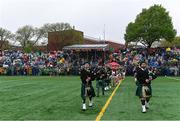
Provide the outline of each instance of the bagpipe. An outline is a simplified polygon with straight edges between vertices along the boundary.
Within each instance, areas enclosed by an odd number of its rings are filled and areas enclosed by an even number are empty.
[[[151,96],[151,90],[149,86],[143,85],[142,88],[142,97],[146,98]]]
[[[146,97],[145,98],[153,96],[152,95],[151,85],[151,81],[152,81],[157,78],[157,76],[156,71],[152,70],[154,71],[149,71],[149,77],[148,81],[146,85],[142,85],[142,97]]]
[[[90,80],[91,82],[91,77],[87,77],[85,87],[85,96],[88,97],[92,96],[91,85]]]

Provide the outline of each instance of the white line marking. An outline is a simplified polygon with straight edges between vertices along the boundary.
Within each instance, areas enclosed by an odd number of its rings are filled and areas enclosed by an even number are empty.
[[[172,79],[180,81],[180,79],[179,79],[172,77],[167,77],[166,75],[166,78]]]

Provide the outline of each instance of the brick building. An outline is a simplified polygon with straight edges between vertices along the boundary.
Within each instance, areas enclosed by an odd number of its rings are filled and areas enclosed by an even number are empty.
[[[48,50],[52,51],[55,50],[62,50],[63,47],[69,45],[78,44],[82,44],[83,42],[83,32],[72,29],[73,30],[68,30],[56,32],[49,32],[48,35],[48,44],[47,46]]]
[[[122,44],[114,42],[107,40],[106,41],[100,40],[93,38],[95,39],[91,38],[88,38],[84,37],[84,44],[108,44],[110,48],[112,48],[114,50],[118,50],[120,48],[124,48],[125,46],[126,45]]]
[[[49,32],[48,35],[48,43],[47,48],[49,51],[58,50],[63,50],[61,49],[65,46],[76,44],[108,44],[110,45],[108,46],[114,50],[116,50],[120,48],[124,48],[124,46],[125,45],[114,42],[110,41],[104,41],[91,37],[84,37],[84,36],[83,32],[72,29],[73,30],[69,30],[57,32]]]

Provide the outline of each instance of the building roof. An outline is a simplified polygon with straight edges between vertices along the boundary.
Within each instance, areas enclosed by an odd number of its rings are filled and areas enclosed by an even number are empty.
[[[66,46],[62,48],[65,50],[89,50],[93,49],[102,50],[109,50],[109,45],[107,44],[74,44],[76,45]]]

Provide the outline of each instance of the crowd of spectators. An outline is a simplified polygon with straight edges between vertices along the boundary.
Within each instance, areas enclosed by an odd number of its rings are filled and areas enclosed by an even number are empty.
[[[78,75],[80,67],[82,64],[88,61],[92,64],[97,64],[97,61],[99,58],[97,55],[96,59],[91,57],[95,57],[91,55],[94,53],[89,52],[88,57],[86,52],[82,52],[78,54],[73,51],[59,51],[43,52],[39,52],[23,53],[22,51],[18,51],[6,50],[4,51],[0,51],[0,75],[34,75],[32,76],[39,75],[71,75]]]
[[[124,49],[120,50],[117,52],[109,52],[107,53],[91,51],[92,52],[76,52],[71,50],[67,51],[62,51],[42,52],[38,52],[24,53],[21,51],[14,51],[10,50],[0,51],[0,75],[12,75],[10,76],[17,75],[51,75],[49,76],[56,75],[78,75],[79,69],[80,67],[83,63],[88,61],[92,65],[96,65],[101,63],[107,63],[110,61],[115,61],[125,68],[126,70],[126,74],[129,75],[133,75],[133,69],[138,63],[138,62],[143,60],[147,62],[149,66],[153,68],[157,68],[159,71],[159,75],[172,75],[179,76],[180,64],[180,49],[178,48],[157,48],[153,50],[149,50],[141,48],[142,49]],[[103,61],[103,58],[106,58],[105,61]]]
[[[141,61],[145,61],[147,62],[149,67],[158,69],[158,71],[159,75],[178,76],[180,75],[180,48],[179,48],[173,47],[175,48],[156,48],[148,50],[146,49],[140,48],[142,49],[134,49],[128,50],[130,49],[122,50],[120,54],[117,54],[117,59],[120,59],[119,62],[124,62],[123,64],[125,65],[126,69],[127,76],[128,75],[133,75],[133,68],[139,64],[137,63]]]

